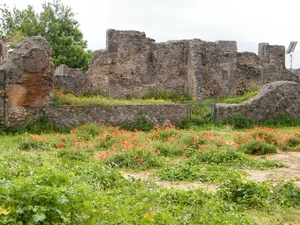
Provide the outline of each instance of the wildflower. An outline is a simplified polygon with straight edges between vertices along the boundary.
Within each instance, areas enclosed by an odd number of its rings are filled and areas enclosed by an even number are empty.
[[[61,142],[57,144],[57,147],[60,148],[64,148],[65,146],[64,147],[65,142]]]
[[[33,134],[32,139],[36,141],[40,141],[40,136],[38,135],[34,135]]]
[[[104,151],[106,152],[101,152],[99,155],[99,159],[107,159],[110,152],[108,151]]]

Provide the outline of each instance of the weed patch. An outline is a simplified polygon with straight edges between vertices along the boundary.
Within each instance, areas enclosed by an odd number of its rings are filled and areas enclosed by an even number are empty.
[[[284,222],[293,224],[299,217],[300,191],[293,180],[281,181],[256,182],[247,180],[245,169],[269,170],[286,166],[282,163],[268,160],[264,157],[255,157],[242,149],[251,149],[242,145],[256,146],[252,143],[265,144],[279,150],[291,151],[298,148],[299,130],[290,127],[276,130],[266,127],[255,127],[251,129],[237,131],[229,127],[212,127],[208,130],[185,130],[169,125],[153,128],[149,131],[136,130],[132,131],[116,127],[104,126],[97,124],[87,124],[72,129],[68,132],[51,131],[34,134],[27,131],[1,136],[0,153],[0,224],[100,224],[106,221],[110,224],[249,224],[258,224],[262,221],[269,225],[278,222],[277,218],[284,218]],[[186,181],[208,184],[220,185],[216,192],[208,192],[203,188],[182,190],[163,188],[154,183],[158,180],[173,181],[183,186]],[[129,173],[133,171],[143,174],[153,173],[146,179],[124,178],[121,174],[125,172]]]
[[[164,167],[153,174],[162,180],[175,181],[196,181],[214,183],[218,183],[223,182],[233,177],[239,178],[245,175],[245,172],[241,171],[235,169],[220,165],[212,165],[203,163],[196,165],[192,165],[188,163],[183,163],[179,164],[173,164],[164,166]]]

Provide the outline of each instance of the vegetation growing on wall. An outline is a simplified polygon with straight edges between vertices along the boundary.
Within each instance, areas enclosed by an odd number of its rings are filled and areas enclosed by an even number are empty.
[[[153,94],[149,94],[142,98],[139,98],[132,96],[125,98],[117,98],[106,96],[105,94],[101,94],[101,92],[89,93],[85,93],[81,95],[76,95],[69,93],[65,94],[65,93],[59,90],[55,90],[54,95],[54,105],[115,105],[138,104],[170,104],[176,102],[184,102],[189,99],[192,99],[188,95],[184,94],[177,94],[170,92],[166,90]]]

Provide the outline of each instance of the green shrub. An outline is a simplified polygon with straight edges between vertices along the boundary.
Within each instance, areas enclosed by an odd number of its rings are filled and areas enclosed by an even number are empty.
[[[84,140],[90,140],[102,132],[101,126],[97,124],[93,123],[89,123],[77,127],[70,132],[74,133],[78,137],[84,138]]]
[[[246,208],[262,208],[267,205],[268,202],[267,202],[269,191],[266,187],[266,186],[260,184],[253,181],[249,181],[238,178],[232,178],[226,182],[219,187],[217,193],[221,198],[231,203],[235,203],[242,206]]]
[[[218,188],[217,195],[226,201],[237,204],[243,207],[248,208],[257,208],[261,209],[264,207],[270,207],[272,204],[278,206],[278,205],[288,207],[300,207],[300,188],[295,185],[294,181],[281,181],[276,184],[262,183],[258,183],[253,181],[249,181],[241,179],[230,179],[223,184]]]
[[[252,128],[255,124],[255,122],[250,119],[239,114],[235,115],[234,115],[226,119],[219,120],[219,119],[215,121],[216,124],[221,125],[228,125],[232,126],[233,129],[239,129]]]
[[[111,168],[106,166],[98,161],[97,162],[87,161],[89,162],[84,162],[72,161],[74,162],[69,162],[65,164],[62,164],[60,168],[64,170],[73,172],[78,178],[79,180],[88,184],[96,190],[105,190],[119,188],[125,186],[123,185],[127,185],[128,181],[123,177],[122,177],[120,173],[115,170]]]
[[[163,180],[174,181],[195,181],[208,182],[212,183],[221,182],[234,177],[238,178],[244,175],[245,173],[241,171],[221,165],[213,165],[204,163],[196,165],[191,165],[187,163],[176,164],[166,165],[162,168],[153,174]]]
[[[278,138],[276,134],[270,132],[270,131],[259,129],[255,130],[252,134],[251,132],[251,135],[254,140],[259,140],[267,143],[273,145],[277,145]]]
[[[215,164],[222,165],[234,168],[236,168],[261,169],[259,170],[274,168],[281,168],[285,166],[284,164],[274,161],[257,159],[253,159],[253,158],[241,152],[234,149],[229,149],[221,150],[211,149],[213,150],[208,150],[194,155],[186,161],[187,164],[194,165],[200,165],[203,163]]]
[[[34,154],[31,154],[29,158],[28,156],[28,152],[25,151],[13,150],[14,154],[1,155],[0,160],[0,179],[12,179],[16,177],[26,177],[30,176],[38,169],[44,164],[45,160],[41,159],[40,155],[38,153]]]
[[[296,186],[295,182],[291,180],[287,181],[282,181],[277,184],[278,185],[272,186],[271,185],[271,190],[270,190],[273,195],[272,200],[274,203],[288,207],[299,207],[300,205],[300,188]]]
[[[186,146],[185,151],[185,156],[188,157],[192,156],[194,154],[199,152],[200,150],[200,146],[209,144],[208,143],[208,140],[200,136],[197,136],[189,134],[184,134],[181,139],[185,145]]]
[[[153,146],[157,151],[159,154],[165,157],[167,157],[182,156],[184,154],[184,150],[182,146],[178,145],[174,146],[174,144],[173,143],[155,142],[154,142]]]
[[[276,116],[272,119],[266,119],[259,123],[262,125],[267,126],[283,127],[286,126],[296,127],[294,126],[300,126],[300,119],[299,117],[297,118],[290,115],[291,114],[283,113],[285,114],[280,114]]]
[[[104,92],[100,90],[91,91],[89,90],[87,91],[85,91],[77,96],[82,97],[91,97],[102,96],[107,97],[107,94]]]
[[[140,117],[142,118],[137,119],[137,121],[131,124],[126,123],[121,126],[122,129],[132,131],[136,130],[143,131],[149,131],[154,128],[154,124],[146,118],[144,117]]]
[[[35,141],[36,140],[30,140],[26,141],[21,141],[18,146],[18,149],[27,151],[28,150],[40,150],[44,148],[44,147],[43,143]]]
[[[269,144],[268,143],[256,140],[252,140],[243,143],[239,146],[239,150],[240,150],[247,154],[258,155],[272,154],[277,153],[277,150],[275,145]]]
[[[65,149],[67,150],[59,150],[57,154],[58,157],[63,158],[67,158],[69,160],[83,161],[87,161],[89,160],[91,156],[86,152],[79,150]]]
[[[218,102],[222,103],[231,104],[238,104],[243,102],[257,95],[258,94],[258,90],[254,90],[250,91],[246,91],[243,95],[229,96],[223,99],[219,99]]]
[[[179,138],[181,136],[181,132],[174,127],[175,128],[159,127],[157,129],[153,129],[153,133],[151,134],[152,138],[153,139],[164,142],[168,141],[171,138]],[[176,136],[177,135],[179,136]]]
[[[280,145],[281,150],[286,151],[300,151],[300,136],[299,138],[298,134],[293,135],[295,136],[288,137],[285,141],[283,145],[281,142],[281,147]]]
[[[24,132],[26,132],[34,134],[38,134],[47,133],[51,131],[57,130],[55,126],[50,121],[46,116],[44,116],[35,121],[30,121],[25,127],[21,129]]]
[[[143,97],[143,99],[157,99],[170,100],[176,102],[183,102],[188,100],[192,100],[192,98],[185,92],[176,92],[165,89],[150,88],[147,92]]]
[[[0,192],[1,212],[0,223],[3,224],[95,224],[100,213],[98,206],[95,202],[97,195],[93,192],[89,186],[85,185],[79,181],[75,182],[67,188],[64,186],[60,186],[67,184],[64,182],[54,186],[49,186],[46,184],[51,184],[55,176],[47,180],[46,173],[42,179],[46,179],[49,183],[45,184],[38,184],[39,178],[35,177],[32,179],[21,179],[16,181],[4,180],[6,179],[0,181]],[[63,176],[66,182],[71,182],[69,174],[65,173]],[[62,177],[58,178],[61,180]]]

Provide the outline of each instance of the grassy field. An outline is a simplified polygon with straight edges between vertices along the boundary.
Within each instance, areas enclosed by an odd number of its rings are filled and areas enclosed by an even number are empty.
[[[249,179],[249,171],[276,171],[289,168],[288,164],[269,158],[279,154],[298,153],[300,149],[300,126],[252,126],[245,129],[238,129],[235,123],[210,123],[206,126],[197,126],[198,119],[184,123],[185,127],[169,125],[153,127],[145,132],[139,129],[132,130],[95,124],[87,124],[68,130],[57,130],[44,120],[30,125],[22,130],[12,132],[2,128],[0,148],[0,224],[165,224],[240,224],[259,224],[263,225],[286,224],[300,224],[300,197],[299,178],[296,173],[292,178],[258,181]],[[190,184],[213,185],[215,189],[201,188],[171,188],[174,182],[181,185]],[[144,177],[138,178],[133,174],[148,174]],[[160,181],[167,185],[161,186]]]

